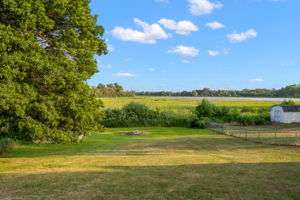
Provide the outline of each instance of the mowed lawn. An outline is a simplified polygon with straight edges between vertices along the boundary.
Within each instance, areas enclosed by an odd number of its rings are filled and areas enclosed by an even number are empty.
[[[206,130],[179,128],[128,128],[124,129],[109,129],[104,133],[95,134],[89,137],[81,144],[61,145],[27,145],[21,146],[5,157],[0,158],[0,200],[13,199],[92,199],[114,200],[118,199],[135,200],[148,200],[213,199],[221,200],[244,199],[291,199],[300,200],[300,148],[280,147],[252,144],[238,139],[216,134]],[[149,131],[153,134],[142,136],[126,136],[121,133],[133,130]]]

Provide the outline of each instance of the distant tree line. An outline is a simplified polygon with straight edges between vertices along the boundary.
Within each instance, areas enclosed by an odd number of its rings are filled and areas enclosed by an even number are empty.
[[[123,87],[117,83],[115,83],[111,84],[103,85],[105,84],[99,84],[98,86],[94,87],[91,88],[92,92],[93,93],[98,97],[131,97],[135,96],[135,91],[124,91]]]
[[[300,97],[300,84],[296,85],[295,83],[294,85],[290,85],[277,90],[275,89],[254,89],[232,90],[212,90],[208,88],[204,88],[200,90],[187,91],[177,92],[162,91],[158,92],[136,92],[136,95],[141,96],[196,96],[217,97]]]

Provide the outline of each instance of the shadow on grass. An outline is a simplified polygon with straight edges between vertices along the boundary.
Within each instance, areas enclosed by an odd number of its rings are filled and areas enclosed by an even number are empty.
[[[132,200],[147,199],[166,199],[175,200],[196,199],[275,199],[300,199],[300,162],[291,162],[289,163],[256,163],[250,164],[246,163],[181,165],[165,166],[100,166],[90,171],[89,170],[76,172],[52,172],[25,174],[4,174],[0,175],[0,182],[1,188],[0,199],[107,199],[128,199]]]

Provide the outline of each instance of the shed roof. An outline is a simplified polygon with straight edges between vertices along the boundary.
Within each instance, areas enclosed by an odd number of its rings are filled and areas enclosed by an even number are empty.
[[[300,105],[275,105],[278,106],[282,107],[282,108],[284,112],[300,112]]]

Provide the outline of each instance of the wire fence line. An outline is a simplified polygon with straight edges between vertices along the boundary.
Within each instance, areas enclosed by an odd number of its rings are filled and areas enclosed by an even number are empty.
[[[285,146],[299,146],[300,148],[300,127],[298,128],[255,128],[249,127],[229,126],[221,126],[217,128],[212,128],[212,130],[216,131],[216,132],[231,136],[240,138],[249,141],[262,144],[282,145]]]

